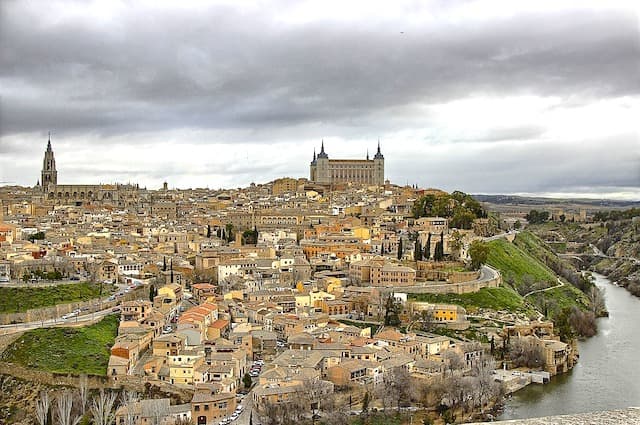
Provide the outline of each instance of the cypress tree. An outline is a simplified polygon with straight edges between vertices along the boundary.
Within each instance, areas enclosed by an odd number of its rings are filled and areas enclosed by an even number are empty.
[[[414,253],[414,260],[417,261],[421,261],[422,259],[422,246],[418,237],[416,240],[415,244]]]
[[[431,233],[429,232],[427,240],[425,247],[424,256],[425,259],[428,260],[431,258]]]
[[[397,254],[397,259],[400,260],[402,259],[403,251],[403,242],[402,238],[400,238],[398,243]]]

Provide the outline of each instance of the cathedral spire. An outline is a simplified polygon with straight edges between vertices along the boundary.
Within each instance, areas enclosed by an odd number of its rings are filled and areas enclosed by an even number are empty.
[[[47,149],[46,149],[43,161],[43,166],[42,166],[40,183],[43,190],[46,191],[49,185],[57,185],[57,171],[56,169],[54,153],[52,149],[50,135],[49,131],[48,138]]]
[[[377,151],[374,157],[374,159],[384,159],[384,157],[381,152],[380,145],[380,141],[378,137],[378,140]]]

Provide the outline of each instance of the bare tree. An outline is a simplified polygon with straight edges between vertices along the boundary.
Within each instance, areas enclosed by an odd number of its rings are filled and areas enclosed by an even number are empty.
[[[482,414],[484,411],[484,404],[490,402],[488,401],[499,393],[499,384],[495,382],[494,376],[495,362],[494,357],[484,354],[474,364],[472,371],[473,375],[475,378],[474,384],[480,407]]]
[[[73,394],[70,390],[66,390],[56,396],[55,411],[58,425],[77,425],[81,419],[81,416],[75,415],[73,413]]]
[[[267,401],[257,405],[256,409],[263,425],[296,425],[301,422],[304,414],[307,410],[303,404],[305,400],[304,392],[301,390],[280,402],[271,402]]]
[[[590,303],[591,312],[596,316],[606,313],[606,306],[604,294],[603,290],[593,285],[587,294],[589,299]]]
[[[90,411],[95,425],[110,425],[114,422],[115,416],[114,406],[116,398],[116,394],[112,392],[106,393],[102,388],[98,394],[91,400]]]
[[[79,380],[79,391],[80,409],[82,413],[82,416],[84,416],[86,412],[87,407],[89,400],[88,401],[89,396],[88,385],[88,378],[86,374],[81,374]]]
[[[323,423],[327,423],[333,425],[349,425],[352,421],[349,413],[349,405],[345,398],[336,393],[334,393],[324,399],[323,404],[323,410],[326,414],[326,416],[322,418]]]
[[[333,391],[333,383],[316,378],[312,378],[310,379],[306,379],[302,385],[301,392],[302,399],[301,400],[304,410],[310,409],[313,415],[317,414],[318,410],[323,408],[324,401]]]
[[[149,418],[150,425],[160,425],[163,420],[167,415],[169,411],[169,399],[153,399],[151,400],[145,400],[142,406],[143,406],[141,414],[144,417]]]
[[[443,356],[446,364],[447,370],[449,370],[450,374],[453,375],[455,371],[462,370],[465,366],[465,362],[463,356],[459,352],[451,348],[444,351]]]
[[[125,421],[124,425],[135,425],[135,412],[133,406],[139,399],[137,392],[126,390],[128,391],[123,392],[121,396],[121,406],[125,406],[125,418],[124,416]]]
[[[41,391],[38,400],[36,400],[36,407],[35,411],[36,415],[36,418],[38,425],[48,425],[48,419],[50,407],[50,401],[49,396],[47,391]]]
[[[465,388],[465,382],[461,376],[453,375],[445,379],[443,386],[444,391],[442,399],[442,404],[448,407],[451,413],[452,419],[455,422],[455,411],[461,407],[464,401],[466,389]]]
[[[516,367],[523,366],[534,368],[544,367],[545,362],[545,356],[542,347],[536,344],[533,338],[511,338],[509,346],[509,358]]]
[[[433,331],[438,325],[434,313],[434,309],[428,308],[430,309],[424,310],[420,313],[420,316],[423,330],[429,332]]]

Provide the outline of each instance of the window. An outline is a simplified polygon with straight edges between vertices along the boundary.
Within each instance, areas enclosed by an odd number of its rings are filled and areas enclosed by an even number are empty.
[[[200,410],[200,405],[195,405],[194,410],[194,411],[199,412]]]
[[[208,411],[210,406],[207,404],[204,405],[204,410],[207,411]]]

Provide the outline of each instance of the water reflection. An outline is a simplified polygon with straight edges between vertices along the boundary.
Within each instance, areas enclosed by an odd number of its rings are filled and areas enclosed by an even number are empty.
[[[514,395],[508,402],[500,419],[514,419],[617,409],[640,405],[640,331],[637,327],[640,322],[640,299],[632,296],[624,289],[611,284],[604,276],[594,275],[598,286],[605,289],[606,302],[610,317],[598,319],[599,333],[591,339],[579,343],[580,359],[576,366],[571,372],[553,378],[551,383],[544,385],[531,385]]]

